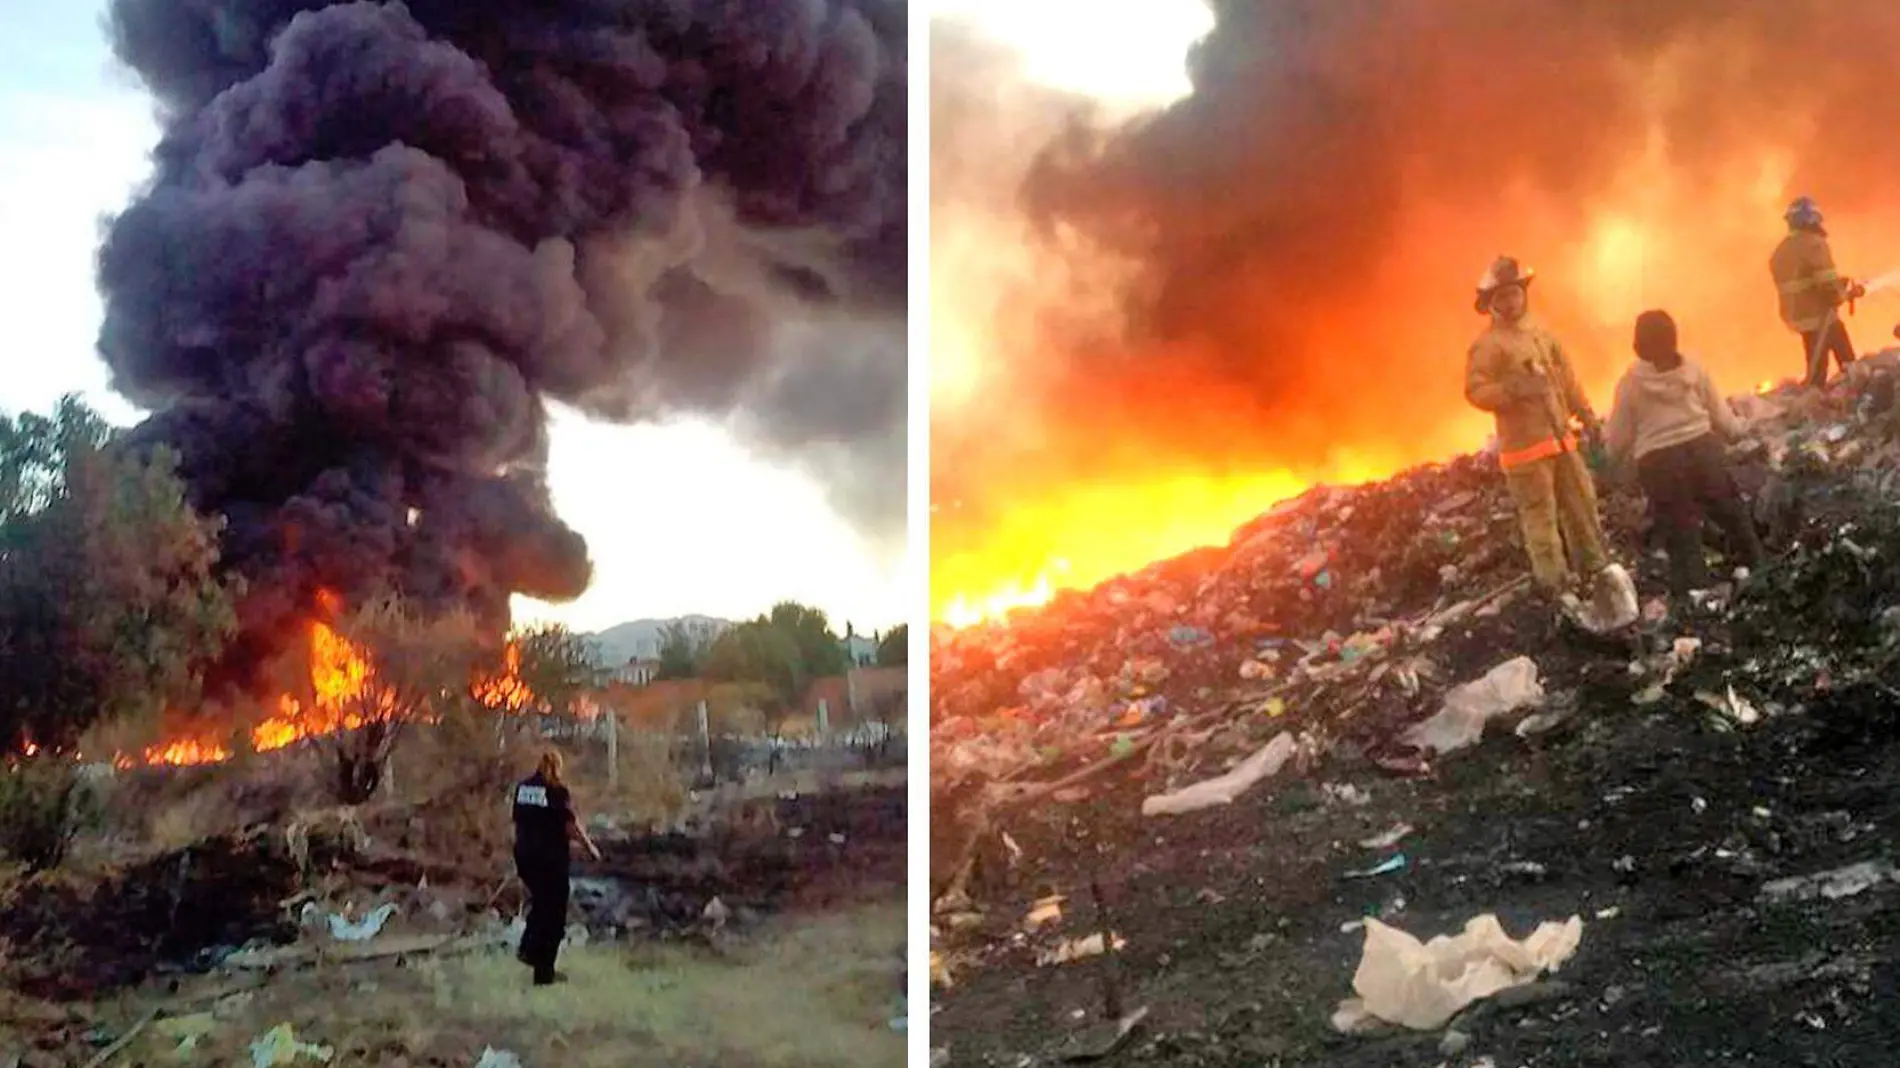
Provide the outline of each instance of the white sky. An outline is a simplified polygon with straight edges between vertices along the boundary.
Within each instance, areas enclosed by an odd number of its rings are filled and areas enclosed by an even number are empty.
[[[797,599],[825,609],[841,633],[847,620],[866,633],[908,618],[899,559],[880,560],[830,508],[817,484],[804,474],[756,461],[717,426],[701,423],[635,427],[603,426],[557,411],[551,438],[550,479],[559,513],[589,540],[596,572],[593,588],[579,601],[561,607],[518,601],[518,620],[555,619],[586,631],[633,619],[699,613],[736,619],[756,615],[781,599]],[[103,0],[0,0],[0,181],[0,411],[47,410],[62,393],[77,391],[115,422],[132,423],[139,413],[107,389],[107,375],[93,348],[102,309],[92,280],[100,217],[119,209],[148,171],[146,154],[158,135],[146,99],[113,64],[100,26]]]
[[[985,0],[929,0],[932,19],[947,18],[971,24],[1022,57],[1024,75],[1033,81],[1093,98],[1109,106],[1141,108],[1167,103],[1190,92],[1184,61],[1190,46],[1213,27],[1212,13],[1201,0]]]

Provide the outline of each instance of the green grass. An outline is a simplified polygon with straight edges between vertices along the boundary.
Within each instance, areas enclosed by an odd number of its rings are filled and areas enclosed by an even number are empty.
[[[895,1005],[897,954],[904,940],[903,908],[887,906],[816,920],[725,956],[675,949],[624,950],[590,946],[564,953],[562,966],[571,982],[554,988],[528,988],[523,968],[510,957],[490,955],[444,963],[432,977],[437,1009],[490,1022],[496,1032],[521,1035],[516,1050],[526,1058],[532,1045],[560,1051],[561,1063],[592,1068],[645,1063],[628,1052],[636,1049],[654,1064],[712,1063],[784,1068],[902,1064],[903,1036],[886,1025]]]

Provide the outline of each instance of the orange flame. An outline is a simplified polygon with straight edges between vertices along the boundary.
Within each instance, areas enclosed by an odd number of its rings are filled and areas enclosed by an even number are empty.
[[[1130,349],[1156,369],[1151,393],[1196,398],[1198,420],[1185,426],[1144,417],[1137,397],[1097,389],[1095,380],[1073,373],[1046,390],[1055,402],[1016,401],[1028,388],[1003,376],[1054,375],[1064,337],[1049,338],[1044,320],[1063,313],[1082,316],[1071,293],[1036,282],[1042,247],[998,216],[968,210],[955,217],[989,224],[992,240],[973,249],[932,248],[932,462],[972,495],[968,514],[946,504],[932,507],[931,616],[952,628],[974,625],[1202,546],[1225,544],[1239,526],[1316,484],[1354,485],[1481,448],[1492,431],[1491,420],[1461,397],[1463,351],[1482,324],[1447,279],[1463,280],[1464,262],[1484,263],[1483,248],[1455,260],[1436,252],[1435,236],[1455,230],[1426,221],[1367,288],[1392,295],[1393,346],[1417,357],[1381,365],[1373,376],[1350,367],[1300,406],[1284,406],[1276,420],[1259,416],[1236,386],[1169,371],[1167,353]],[[1575,240],[1560,241],[1561,227],[1526,212],[1524,246],[1578,248],[1573,262],[1553,257],[1535,308],[1571,347],[1584,388],[1602,416],[1609,413],[1616,383],[1629,363],[1629,323],[1646,307],[1669,307],[1684,325],[1687,353],[1705,363],[1721,388],[1772,394],[1798,364],[1798,344],[1780,322],[1762,264],[1781,233],[1777,210],[1786,190],[1776,182],[1729,185],[1737,225],[1684,232],[1667,224],[1672,198],[1622,217],[1603,208]],[[1866,217],[1841,226],[1835,250],[1842,263],[1879,262],[1882,235],[1900,232],[1900,221]],[[1008,283],[1008,296],[1038,313],[1011,313],[996,290]],[[1231,459],[1209,459],[1213,439],[1230,442]],[[1743,265],[1724,273],[1705,269],[1710,261]]]
[[[1608,415],[1640,312],[1663,307],[1678,319],[1684,348],[1726,392],[1773,392],[1804,368],[1799,339],[1782,324],[1768,263],[1793,197],[1812,192],[1826,203],[1836,262],[1869,292],[1844,313],[1860,346],[1890,331],[1900,209],[1874,185],[1812,163],[1817,150],[1873,111],[1822,107],[1821,100],[1862,96],[1858,71],[1776,84],[1810,88],[1763,110],[1735,97],[1749,82],[1712,89],[1711,72],[1757,69],[1742,57],[1776,51],[1755,32],[1772,20],[1734,19],[1732,35],[1580,61],[1556,75],[1611,70],[1621,118],[1595,129],[1587,151],[1549,121],[1498,151],[1481,147],[1461,164],[1394,165],[1389,185],[1325,182],[1349,169],[1382,170],[1394,150],[1474,144],[1471,102],[1493,98],[1446,47],[1473,45],[1470,35],[1402,52],[1408,75],[1441,90],[1444,108],[1367,102],[1369,139],[1317,109],[1289,103],[1286,123],[1255,123],[1226,108],[1281,56],[1236,64],[1247,19],[1229,23],[1195,80],[1208,105],[1131,123],[1105,142],[1074,130],[1115,131],[1124,115],[1076,123],[1084,109],[1003,62],[932,68],[930,303],[931,618],[964,626],[1229,538],[1236,528],[1313,483],[1358,483],[1482,448],[1493,422],[1463,398],[1465,352],[1483,323],[1471,304],[1476,277],[1499,252],[1520,256],[1539,271],[1531,308],[1562,340],[1599,415]],[[1384,87],[1330,45],[1365,37],[1320,33],[1286,73],[1370,96]],[[1354,229],[1303,243],[1294,202],[1268,201],[1282,191],[1293,198],[1337,196],[1351,210],[1314,212]],[[1247,173],[1260,172],[1260,205],[1195,204],[1203,190],[1243,196]],[[1230,254],[1231,274],[1197,279],[1172,272]],[[1309,133],[1325,138],[1324,161],[1296,157]],[[1216,146],[1206,120],[1232,132],[1230,146]],[[1066,37],[1021,46],[1074,51]],[[1598,21],[1554,2],[1539,10]],[[1355,259],[1325,259],[1332,238]],[[1285,257],[1261,250],[1287,236]],[[1165,162],[1160,151],[1208,154]],[[1287,23],[1290,49],[1305,31]]]
[[[529,707],[535,698],[533,692],[519,676],[520,650],[517,643],[511,641],[504,649],[502,669],[495,674],[479,679],[471,690],[475,699],[489,709],[518,713]]]
[[[374,671],[366,652],[320,619],[310,625],[309,647],[312,702],[308,705],[289,694],[279,695],[276,713],[250,730],[250,748],[259,753],[280,749],[302,739],[356,729],[392,710],[368,707],[363,695],[373,682]],[[520,652],[517,643],[509,642],[499,671],[476,679],[470,693],[489,709],[518,713],[533,705],[534,694],[519,676]],[[228,747],[206,738],[171,740],[145,749],[144,763],[183,766],[220,762],[233,755]],[[326,591],[319,593],[319,603],[327,613],[334,615],[341,609],[335,596]],[[120,767],[133,763],[121,757]]]

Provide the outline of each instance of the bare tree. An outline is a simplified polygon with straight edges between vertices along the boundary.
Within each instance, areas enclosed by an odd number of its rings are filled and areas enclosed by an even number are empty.
[[[472,618],[463,613],[427,616],[399,598],[385,595],[352,609],[338,627],[338,638],[346,644],[338,665],[326,665],[329,671],[343,670],[345,679],[319,683],[319,700],[329,700],[342,728],[325,737],[336,768],[335,794],[343,804],[361,804],[379,789],[390,754],[409,723],[434,719],[465,700],[482,650]]]

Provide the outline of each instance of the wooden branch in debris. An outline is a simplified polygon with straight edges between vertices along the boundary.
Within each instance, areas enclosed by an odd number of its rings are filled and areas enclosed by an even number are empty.
[[[240,970],[269,970],[307,966],[322,963],[358,963],[404,956],[432,955],[443,956],[477,951],[504,944],[508,938],[505,933],[496,932],[478,935],[412,936],[382,939],[360,945],[316,946],[295,945],[264,950],[242,951],[225,959],[224,967]]]
[[[161,1014],[168,1016],[180,1014],[182,1010],[210,1002],[218,1002],[234,996],[256,992],[266,988],[270,981],[268,976],[258,976],[235,983],[227,983],[186,994],[175,995],[159,1007]]]
[[[1437,625],[1445,625],[1475,614],[1493,603],[1530,585],[1532,579],[1527,575],[1512,580],[1473,600],[1460,602],[1441,610],[1427,613],[1412,625],[1418,630]]]
[[[1104,962],[1102,972],[1102,989],[1104,1001],[1104,1019],[1113,1021],[1122,1019],[1125,1014],[1122,993],[1119,956],[1115,943],[1116,934],[1097,875],[1092,870],[1089,885],[1096,916],[1096,922],[1104,947]]]
[[[114,1042],[102,1050],[83,1067],[85,1068],[100,1068],[128,1046],[160,1013],[155,1008],[144,1016]]]

